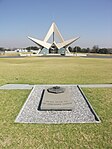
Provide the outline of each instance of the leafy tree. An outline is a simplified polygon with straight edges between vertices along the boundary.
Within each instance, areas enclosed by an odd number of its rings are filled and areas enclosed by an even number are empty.
[[[99,49],[99,53],[104,54],[108,54],[109,52],[110,51],[106,48],[101,48],[103,49]]]
[[[6,50],[2,47],[0,47],[0,51],[4,51]]]
[[[76,52],[76,48],[74,46],[73,51],[74,52]]]
[[[79,46],[75,46],[77,47],[74,47],[74,51],[77,52],[81,52],[81,48]]]
[[[91,53],[99,53],[99,49],[98,45],[94,45],[91,51]]]
[[[29,53],[30,51],[31,50],[39,50],[39,48],[35,46],[31,46],[26,48],[28,51]]]
[[[112,54],[112,48],[108,48],[108,53],[111,54]]]
[[[88,48],[86,50],[88,54],[90,52],[90,48]]]
[[[69,45],[68,50],[71,52],[73,52],[73,48],[70,46]]]

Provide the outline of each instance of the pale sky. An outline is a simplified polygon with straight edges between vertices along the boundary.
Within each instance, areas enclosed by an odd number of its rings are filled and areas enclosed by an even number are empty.
[[[69,1],[61,0],[0,0],[0,47],[6,47],[10,48],[19,47],[36,46],[36,44],[35,44],[28,39],[27,36],[29,36],[43,40],[48,30],[52,23],[52,21],[56,23],[64,39],[74,38],[75,37],[80,36],[80,39],[75,42],[72,46],[89,47],[91,48],[95,45],[99,45],[99,47],[112,47],[112,0],[67,0]]]

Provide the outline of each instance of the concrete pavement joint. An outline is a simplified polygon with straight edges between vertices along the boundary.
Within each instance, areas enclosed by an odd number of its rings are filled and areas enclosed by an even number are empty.
[[[6,84],[2,86],[0,86],[0,89],[5,90],[21,89],[31,89],[35,86],[33,85],[27,84]],[[112,88],[112,84],[80,84],[79,87],[84,88]],[[66,86],[64,85],[69,86],[77,86],[77,84],[47,84],[49,85],[42,84],[44,85],[38,84],[40,85],[37,84],[36,86],[41,86],[39,85],[44,86],[51,86],[52,85],[53,86],[58,85],[56,86],[60,85],[58,86],[62,85],[60,86]]]

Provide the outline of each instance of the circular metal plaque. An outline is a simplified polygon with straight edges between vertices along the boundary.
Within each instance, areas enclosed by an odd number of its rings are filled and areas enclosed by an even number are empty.
[[[57,94],[60,93],[64,93],[65,89],[59,86],[55,86],[47,89],[48,92]]]

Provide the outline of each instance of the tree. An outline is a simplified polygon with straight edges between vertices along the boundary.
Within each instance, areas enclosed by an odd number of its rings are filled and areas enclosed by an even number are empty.
[[[87,53],[91,52],[90,51],[90,48],[87,48]]]
[[[111,54],[112,54],[112,48],[108,48],[108,53]]]
[[[2,47],[0,47],[0,51],[4,51],[6,50]]]
[[[98,45],[94,45],[91,51],[91,53],[99,53],[99,49]]]
[[[109,52],[110,51],[106,48],[101,48],[103,49],[99,49],[99,53],[104,54],[108,54]]]
[[[73,52],[73,49],[70,45],[68,48],[70,52]]]
[[[74,52],[76,52],[76,48],[74,46],[73,51]]]
[[[74,47],[74,51],[77,52],[81,52],[81,48],[79,46],[75,46],[77,47]]]
[[[30,50],[39,50],[39,48],[35,46],[33,46],[25,48],[29,51],[27,52],[30,52]]]

